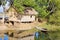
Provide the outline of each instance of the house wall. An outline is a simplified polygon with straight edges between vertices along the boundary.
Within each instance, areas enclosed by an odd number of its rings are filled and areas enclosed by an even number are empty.
[[[22,16],[22,17],[20,21],[23,22],[31,22],[35,21],[35,16],[25,15],[27,16]]]

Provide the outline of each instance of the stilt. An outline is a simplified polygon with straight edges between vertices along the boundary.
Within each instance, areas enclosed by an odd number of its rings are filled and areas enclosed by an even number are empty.
[[[3,18],[2,21],[4,25],[4,20],[5,14],[3,12]]]

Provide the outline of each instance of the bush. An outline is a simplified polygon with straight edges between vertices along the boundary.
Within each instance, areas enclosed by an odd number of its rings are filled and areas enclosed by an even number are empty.
[[[53,14],[51,15],[49,19],[49,23],[57,25],[60,25],[60,10],[57,11]]]

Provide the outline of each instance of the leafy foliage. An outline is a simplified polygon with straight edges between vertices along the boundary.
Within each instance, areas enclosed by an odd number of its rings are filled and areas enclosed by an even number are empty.
[[[55,13],[50,16],[49,21],[52,25],[53,24],[60,25],[60,11],[59,10],[55,12]]]
[[[59,8],[60,4],[60,1],[58,0],[52,0],[50,1],[54,2],[56,10],[55,9],[55,13],[54,11],[52,15],[50,15],[48,22],[49,20],[49,23],[57,25],[60,25],[60,6]],[[53,7],[53,9],[54,9],[54,8]]]
[[[46,17],[48,13],[46,12],[47,10],[46,9],[48,4],[47,0],[36,0],[38,1],[34,0],[17,0],[19,1],[15,0],[14,1],[14,5],[17,9],[19,12],[23,12],[25,7],[31,7],[35,9],[35,10],[39,12],[38,16],[41,17]],[[19,5],[19,6],[18,7],[18,5]]]
[[[38,13],[38,17],[41,18],[47,18],[45,17],[50,18],[48,19],[49,23],[53,23],[56,24],[54,23],[59,24],[60,20],[60,14],[59,16],[60,12],[59,13],[60,9],[60,0],[14,0],[14,3],[13,4],[15,8],[16,8],[19,13],[24,13],[25,6],[26,7],[31,7],[35,9]]]

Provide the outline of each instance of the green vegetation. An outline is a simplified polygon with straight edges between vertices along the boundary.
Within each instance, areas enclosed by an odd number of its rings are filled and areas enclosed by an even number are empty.
[[[59,8],[60,4],[60,0],[53,0],[53,1],[55,5],[55,11],[50,15],[49,16],[48,22],[52,24],[58,25],[59,27],[60,21],[60,6]]]
[[[25,6],[26,7],[30,7],[35,9],[38,13],[38,18],[47,19],[47,23],[45,24],[39,25],[40,27],[48,29],[49,32],[48,33],[49,36],[47,36],[51,39],[49,40],[60,40],[60,34],[59,36],[60,31],[59,27],[60,29],[60,24],[59,26],[60,22],[60,0],[17,0],[19,1],[15,0],[14,0],[14,4],[13,4],[15,8],[16,8],[19,13],[24,13]],[[40,39],[39,38],[39,40],[40,40]],[[43,40],[44,40],[44,39],[43,38]],[[48,39],[47,38],[47,40],[48,40]]]
[[[38,18],[47,19],[47,23],[40,25],[39,24],[40,27],[48,29],[48,35],[45,36],[45,39],[43,38],[41,38],[42,34],[39,38],[39,40],[45,40],[46,39],[47,40],[60,40],[60,0],[17,0],[19,1],[15,0],[14,1],[14,3],[13,4],[16,9],[19,13],[24,13],[24,10],[26,7],[30,7],[35,9],[38,13]],[[33,30],[35,31],[34,28]],[[31,32],[30,30],[29,32]],[[38,30],[37,29],[37,31],[38,31]],[[46,38],[46,36],[47,36],[47,37]]]
[[[46,18],[48,22],[49,23],[59,25],[60,23],[60,14],[59,16],[60,12],[59,13],[60,9],[60,0],[17,0],[19,1],[15,0],[14,1],[14,3],[13,4],[17,11],[17,12],[21,13],[25,13],[24,12],[25,7],[30,7],[35,9],[38,13],[38,17],[40,18],[44,18],[45,19]]]
[[[37,16],[42,17],[46,17],[48,14],[48,12],[46,12],[46,7],[47,9],[48,4],[47,0],[42,1],[44,0],[17,0],[19,1],[15,0],[14,2],[14,6],[18,9],[16,10],[21,13],[22,12],[23,12],[25,7],[31,7],[35,9],[35,10],[39,12],[39,15]]]
[[[42,27],[40,28],[45,28],[49,31],[47,31],[48,34],[43,33],[39,30],[38,30],[40,33],[39,38],[37,39],[35,36],[35,40],[56,40],[60,40],[60,26],[52,25],[44,23],[38,26]]]
[[[16,9],[18,13],[24,13],[24,9],[27,7],[30,7],[35,9],[38,13],[38,18],[41,18],[44,19],[42,18],[47,19],[48,23],[58,25],[60,24],[60,0],[17,0],[19,1],[15,0],[14,1],[14,4],[13,1],[13,0],[11,0],[11,5],[13,3],[13,5]],[[6,3],[2,0],[0,0],[0,4],[4,3],[4,4]],[[3,2],[2,3],[2,1],[3,1]]]
[[[59,10],[54,13],[55,14],[50,15],[49,22],[51,24],[60,25],[60,11]]]
[[[56,30],[58,31],[51,31],[48,33],[51,40],[60,40],[60,30]]]
[[[39,19],[40,17],[43,21],[43,19],[47,19],[47,23],[41,25],[37,25],[43,28],[49,29],[48,30],[48,35],[50,36],[47,36],[51,39],[49,40],[60,40],[60,0],[14,0],[14,2],[12,6],[15,7],[16,11],[21,14],[22,13],[24,13],[24,9],[27,7],[30,7],[35,9],[38,13],[37,17],[38,16]],[[31,29],[33,30],[29,30],[29,34],[30,33],[32,33],[39,30],[35,29]],[[0,0],[0,4],[1,4],[1,0]],[[43,39],[41,39],[41,40],[45,40]],[[40,40],[40,36],[39,38]],[[47,38],[46,40],[48,40]],[[4,1],[4,3],[5,3],[5,2]],[[11,2],[11,4],[12,4],[12,3]],[[27,32],[28,32],[28,31],[27,31]]]
[[[60,40],[60,31],[56,30],[58,31],[50,31],[46,33],[48,34],[46,34],[42,32],[40,32],[40,34],[38,38],[38,39],[35,37],[35,40],[56,40]]]

